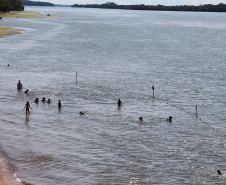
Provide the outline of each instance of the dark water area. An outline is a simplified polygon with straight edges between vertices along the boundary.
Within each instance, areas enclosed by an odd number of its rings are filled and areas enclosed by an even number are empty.
[[[9,174],[14,173],[25,182],[36,185],[51,185],[60,184],[64,185],[81,184],[214,184],[226,184],[226,175],[217,176],[217,169],[226,174],[225,162],[226,158],[226,59],[226,14],[218,13],[139,11],[72,8],[66,7],[25,7],[25,11],[34,11],[44,15],[50,14],[57,17],[41,19],[16,19],[8,18],[1,22],[1,26],[7,26],[25,29],[24,33],[0,39],[0,48],[1,52],[0,63],[0,140],[1,150],[7,155],[6,159],[13,167],[6,170]],[[23,109],[28,100],[32,109],[28,118]],[[51,103],[34,103],[35,98],[41,98],[51,99]],[[16,85],[19,79],[23,85],[23,91],[17,91]],[[117,103],[119,97],[122,102],[122,107],[118,110]],[[172,123],[165,120],[170,116],[174,117]],[[59,110],[57,105],[60,99],[63,107]],[[138,121],[140,116],[144,118],[144,122]],[[24,93],[25,89],[29,89],[29,94]],[[153,99],[152,85],[155,89]],[[79,114],[80,110],[86,113],[83,115]],[[76,85],[76,72],[78,76]],[[195,106],[197,106],[198,119]]]

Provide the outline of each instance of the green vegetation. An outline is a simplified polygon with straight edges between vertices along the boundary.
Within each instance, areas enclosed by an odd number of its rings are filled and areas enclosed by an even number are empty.
[[[20,0],[23,5],[26,6],[56,6],[54,4],[47,2],[32,1],[26,0]]]
[[[0,0],[0,12],[4,12],[15,11],[19,11],[24,10],[24,6],[23,8],[22,4],[20,0]]]
[[[98,8],[117,9],[122,9],[141,10],[149,10],[168,11],[190,11],[207,12],[226,12],[226,4],[221,3],[217,5],[208,4],[197,6],[189,5],[173,6],[155,5],[157,6],[151,5],[143,5],[145,4],[137,5],[118,5],[112,2],[106,2],[108,3],[97,5],[99,4],[91,4],[83,5],[75,4],[71,6],[73,7],[77,7],[94,8]]]

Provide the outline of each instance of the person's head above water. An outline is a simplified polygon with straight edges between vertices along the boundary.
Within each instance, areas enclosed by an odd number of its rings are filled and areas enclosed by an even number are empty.
[[[219,169],[218,171],[217,169],[218,175],[222,175],[222,173]]]
[[[143,118],[141,117],[138,118],[140,119],[138,120],[143,121]]]

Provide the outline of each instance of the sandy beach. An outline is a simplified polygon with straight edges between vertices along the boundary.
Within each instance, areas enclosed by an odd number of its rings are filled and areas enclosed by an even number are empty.
[[[2,19],[0,19],[0,21],[4,21],[4,18],[47,18],[47,17],[49,18],[54,16],[46,15],[38,15],[37,16],[38,12],[20,11],[14,11],[16,12],[0,13],[0,17],[2,17]],[[20,29],[19,29],[11,27],[1,27],[0,25],[0,38],[2,37],[11,36],[9,35],[19,34],[23,32],[24,31],[26,30]]]

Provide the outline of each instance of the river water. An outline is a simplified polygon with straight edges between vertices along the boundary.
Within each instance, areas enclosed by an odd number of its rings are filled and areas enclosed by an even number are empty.
[[[0,48],[1,52],[0,63],[0,140],[3,171],[6,175],[15,174],[25,182],[35,185],[120,184],[209,184],[225,184],[226,176],[219,177],[216,172],[218,169],[226,173],[226,98],[226,13],[171,12],[95,9],[90,9],[62,7],[25,7],[25,11],[34,11],[44,15],[50,14],[58,17],[41,19],[23,18],[5,18],[0,25],[20,28],[27,30],[20,34],[0,39]],[[32,110],[27,118],[24,109],[26,101],[30,101]],[[51,98],[51,104],[43,103],[35,104],[34,99]],[[16,85],[19,79],[23,85],[23,91],[17,91]],[[122,102],[122,107],[118,110],[117,103],[119,97]],[[174,117],[172,123],[165,121],[170,116]],[[59,110],[57,106],[60,99],[63,107]],[[137,121],[141,115],[145,121]],[[29,89],[29,94],[24,94],[25,89]],[[7,177],[11,183],[17,184],[11,179]],[[152,86],[155,86],[153,99]],[[86,113],[80,116],[80,110]],[[196,104],[198,117],[196,118]]]

